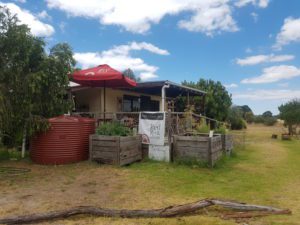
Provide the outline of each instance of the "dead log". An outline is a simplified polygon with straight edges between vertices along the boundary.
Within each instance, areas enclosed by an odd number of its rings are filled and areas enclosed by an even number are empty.
[[[141,210],[115,209],[111,209],[101,208],[90,206],[80,206],[65,210],[55,211],[43,213],[33,214],[21,216],[16,216],[4,218],[0,219],[0,224],[18,224],[33,223],[50,220],[67,218],[76,215],[82,214],[96,216],[114,217],[129,218],[152,218],[156,217],[158,218],[182,216],[188,214],[194,213],[201,209],[211,206],[215,205],[224,207],[236,210],[245,211],[256,211],[265,212],[271,214],[287,214],[287,212],[292,213],[288,210],[285,210],[268,206],[250,205],[233,201],[229,201],[217,199],[206,199],[195,202],[179,205],[170,206],[165,208],[157,209]]]
[[[283,210],[281,211],[269,211],[249,212],[244,212],[228,213],[221,216],[222,219],[247,219],[257,217],[261,217],[271,215],[282,215],[286,214],[287,215],[292,213],[288,210]]]
[[[227,208],[243,211],[264,211],[275,212],[279,212],[284,211],[281,209],[268,206],[254,205],[238,202],[234,201],[230,201],[217,199],[211,199],[210,201],[215,205],[221,206]]]

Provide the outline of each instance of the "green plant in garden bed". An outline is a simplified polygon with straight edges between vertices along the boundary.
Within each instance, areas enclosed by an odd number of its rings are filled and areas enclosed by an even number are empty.
[[[120,123],[116,122],[107,122],[109,123],[104,123],[99,126],[96,130],[96,134],[100,135],[113,136],[132,136],[132,131],[127,127]]]
[[[197,132],[200,133],[209,133],[210,129],[210,128],[207,124],[205,119],[203,118],[202,117],[199,124],[197,124],[196,129]]]
[[[221,125],[217,128],[215,129],[215,133],[221,134],[225,135],[223,134],[228,134],[228,130],[224,124]]]

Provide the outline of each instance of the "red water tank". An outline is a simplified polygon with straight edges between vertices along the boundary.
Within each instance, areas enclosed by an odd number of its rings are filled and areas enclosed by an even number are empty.
[[[89,153],[89,138],[90,134],[94,134],[95,132],[95,119],[88,118],[82,117],[80,118],[81,122],[81,133],[82,143],[84,151],[84,155],[86,156],[86,159],[88,159]]]
[[[63,164],[76,162],[88,159],[88,151],[89,135],[95,132],[95,120],[91,119],[87,119],[79,117],[65,116],[60,116],[53,118],[49,119],[50,127],[46,132],[39,134],[32,138],[31,143],[31,159],[35,162],[41,164]]]

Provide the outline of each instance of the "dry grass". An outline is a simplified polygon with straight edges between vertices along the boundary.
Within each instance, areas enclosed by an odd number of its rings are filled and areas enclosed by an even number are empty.
[[[222,163],[215,169],[195,168],[164,163],[144,162],[121,168],[85,162],[77,164],[60,166],[44,166],[32,164],[28,161],[16,162],[2,162],[0,166],[10,166],[30,168],[31,172],[25,175],[10,177],[0,177],[0,217],[21,214],[68,208],[72,206],[85,205],[114,208],[152,208],[163,207],[173,204],[183,203],[209,197],[216,197],[240,200],[245,202],[278,206],[291,209],[295,214],[288,216],[273,216],[247,221],[247,224],[255,224],[259,225],[266,224],[300,224],[300,187],[300,141],[285,142],[270,139],[272,133],[280,134],[282,126],[268,127],[256,125],[251,125],[247,131],[246,149],[238,150],[235,156]],[[43,223],[46,224],[205,224],[209,225],[216,224],[236,224],[235,220],[225,221],[216,216],[216,210],[201,211],[197,216],[167,219],[127,219],[86,217],[81,216],[65,220]]]

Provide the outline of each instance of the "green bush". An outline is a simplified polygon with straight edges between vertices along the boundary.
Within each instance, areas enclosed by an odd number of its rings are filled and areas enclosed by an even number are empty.
[[[227,132],[227,130],[225,126],[223,125],[219,126],[216,130],[215,128],[215,133],[222,134],[226,134]]]
[[[8,150],[0,150],[0,161],[9,160],[10,159],[10,155]]]
[[[204,118],[201,118],[200,122],[198,125],[197,123],[196,130],[198,133],[209,133],[210,129],[210,128],[207,124]]]
[[[116,122],[110,122],[108,123],[104,123],[99,126],[96,130],[96,134],[100,135],[113,136],[130,136],[132,135],[132,131],[127,127],[126,128],[123,124]]]
[[[230,108],[229,112],[228,121],[231,125],[231,129],[234,130],[239,130],[247,128],[246,121],[243,119],[241,109],[239,107],[235,106],[234,106]]]
[[[23,157],[21,157],[21,152],[14,149],[0,149],[0,161],[11,160],[9,159],[19,160]]]
[[[264,117],[260,115],[256,115],[258,116],[255,116],[253,122],[256,123],[264,123]]]
[[[239,130],[247,128],[247,124],[246,124],[245,120],[240,117],[232,120],[231,121],[231,129],[235,130]]]
[[[256,116],[255,115],[254,122],[257,123],[261,123],[268,126],[273,126],[277,121],[276,117],[271,116],[270,118],[270,116],[268,117],[260,115]]]
[[[277,122],[277,119],[273,117],[267,117],[265,118],[263,123],[265,124],[263,125],[272,126]]]

